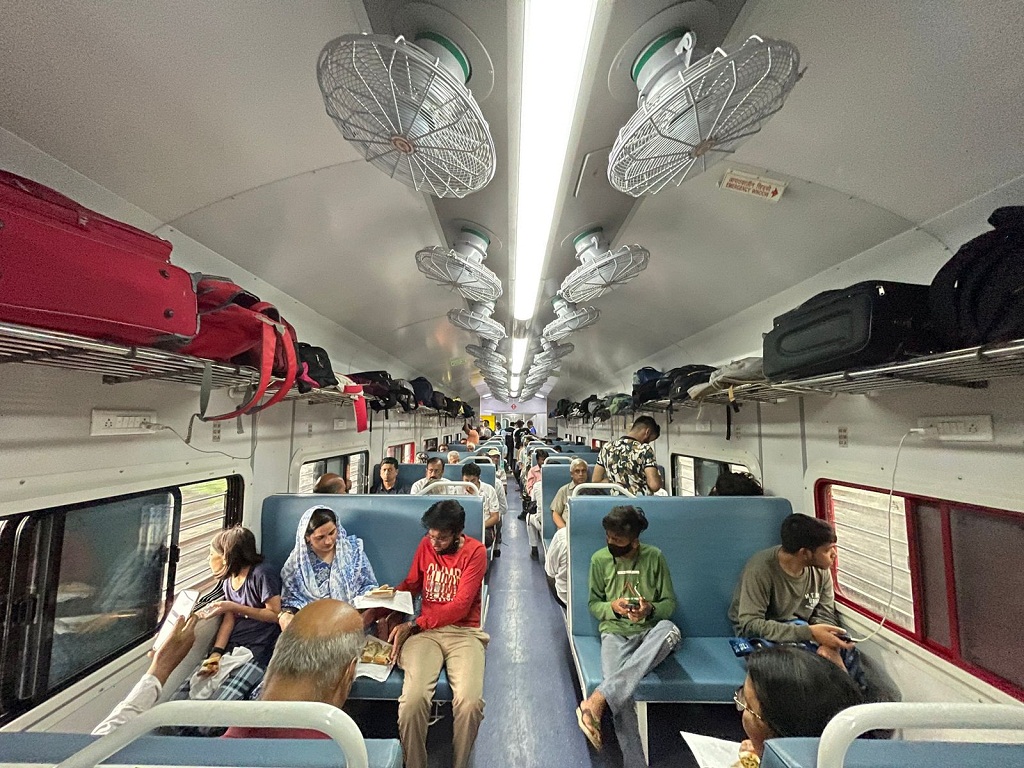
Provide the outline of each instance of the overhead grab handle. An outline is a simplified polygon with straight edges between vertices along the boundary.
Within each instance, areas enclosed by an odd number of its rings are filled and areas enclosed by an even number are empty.
[[[421,488],[417,495],[437,495],[442,494],[451,495],[450,488],[456,488],[465,489],[469,495],[478,495],[479,490],[475,484],[465,481],[457,481],[441,478]]]
[[[160,704],[126,723],[111,733],[95,741],[59,764],[57,768],[93,768],[140,737],[148,735],[153,729],[164,726],[235,726],[314,729],[323,732],[338,744],[344,755],[346,768],[368,768],[368,756],[361,732],[351,718],[340,709],[324,703],[302,702],[267,702],[173,701]]]

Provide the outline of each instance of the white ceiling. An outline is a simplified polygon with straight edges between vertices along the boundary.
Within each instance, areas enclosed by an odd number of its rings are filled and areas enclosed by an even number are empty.
[[[153,4],[124,0],[5,0],[0,36],[0,125],[407,363],[400,375],[423,373],[455,394],[469,395],[472,371],[450,363],[473,338],[447,324],[444,313],[461,302],[419,275],[412,260],[416,249],[438,243],[458,219],[470,219],[490,229],[506,247],[510,239],[510,136],[516,136],[516,93],[521,1],[436,0],[480,37],[494,65],[494,89],[481,104],[498,149],[498,172],[488,188],[463,200],[430,201],[365,164],[326,117],[315,77],[316,54],[330,38],[364,30],[404,34],[406,0],[315,0],[293,3],[172,0]],[[612,386],[613,372],[1024,173],[1024,66],[1020,0],[988,0],[978,3],[895,0],[885,3],[828,3],[806,0],[716,0],[720,34],[733,43],[754,32],[786,39],[798,46],[806,73],[784,108],[735,158],[693,181],[638,202],[609,188],[604,172],[608,147],[635,105],[608,92],[608,71],[618,50],[643,23],[672,4],[671,0],[625,0],[601,5],[577,115],[579,134],[562,173],[565,189],[545,277],[552,291],[575,264],[571,250],[558,245],[563,236],[589,222],[600,222],[621,242],[638,242],[651,249],[651,267],[633,283],[598,300],[600,323],[569,338],[578,349],[567,361],[552,395]],[[730,165],[790,180],[784,199],[772,205],[719,190],[715,184]],[[493,249],[487,263],[508,284],[508,247]],[[553,315],[543,306],[534,326],[541,329]],[[570,196],[589,152],[578,198]],[[507,295],[495,315],[507,324]]]

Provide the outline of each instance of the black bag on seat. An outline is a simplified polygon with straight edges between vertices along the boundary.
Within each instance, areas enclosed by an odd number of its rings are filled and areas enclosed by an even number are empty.
[[[769,381],[782,381],[899,360],[909,355],[931,353],[935,346],[928,306],[928,286],[884,281],[866,281],[841,289],[820,293],[789,312],[774,318],[774,328],[763,339],[763,356],[764,372]]]
[[[1009,206],[996,209],[987,220],[995,228],[963,244],[957,252],[937,273],[931,284],[929,298],[933,322],[947,348],[956,348],[1024,338],[1024,206]]]

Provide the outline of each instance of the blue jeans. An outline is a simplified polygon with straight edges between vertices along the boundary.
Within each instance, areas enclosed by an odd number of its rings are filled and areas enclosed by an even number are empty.
[[[659,665],[678,645],[681,640],[680,630],[670,621],[662,620],[645,632],[630,636],[625,636],[603,633],[601,639],[602,672],[604,679],[597,688],[604,696],[612,712],[615,731],[623,757],[624,768],[645,768],[645,761],[633,694],[643,677]]]

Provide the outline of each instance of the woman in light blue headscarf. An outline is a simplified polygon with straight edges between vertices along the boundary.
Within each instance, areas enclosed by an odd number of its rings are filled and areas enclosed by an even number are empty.
[[[365,553],[362,540],[346,532],[338,523],[336,515],[329,507],[317,506],[309,509],[302,515],[297,528],[295,546],[286,561],[281,573],[282,589],[280,622],[282,630],[286,628],[297,611],[310,602],[329,597],[350,603],[358,596],[378,586],[372,567]]]

